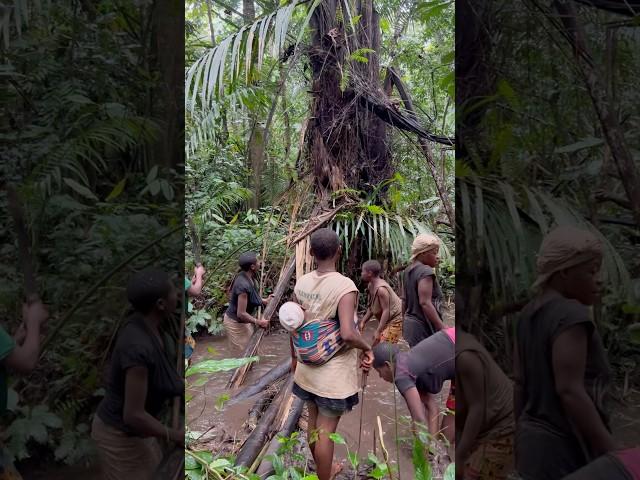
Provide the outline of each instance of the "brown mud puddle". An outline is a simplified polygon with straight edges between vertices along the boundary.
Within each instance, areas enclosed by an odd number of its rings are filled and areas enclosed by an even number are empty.
[[[411,446],[408,441],[411,437],[410,415],[403,398],[391,384],[383,381],[373,369],[368,377],[364,400],[360,391],[360,402],[351,412],[341,418],[337,431],[344,437],[350,452],[357,450],[361,415],[362,419],[362,436],[358,458],[365,463],[369,453],[373,452],[374,430],[377,426],[377,416],[381,420],[385,446],[389,453],[391,463],[398,469],[402,479],[412,479],[414,475]],[[238,403],[221,408],[217,401],[223,394],[234,395],[225,388],[230,375],[229,371],[211,375],[205,384],[199,387],[188,387],[186,392],[192,396],[187,407],[187,425],[193,437],[198,438],[197,448],[209,449],[216,455],[226,455],[236,451],[247,437],[249,432],[245,427],[249,411],[260,395]],[[243,385],[251,385],[270,369],[289,357],[289,336],[284,332],[274,332],[264,337],[260,347],[260,360],[250,371]],[[207,359],[226,359],[229,351],[225,337],[199,338],[193,357],[194,363]],[[335,461],[345,461],[345,469],[336,479],[353,479],[353,470],[348,466],[346,446],[336,445]],[[364,332],[369,341],[375,332],[376,322],[370,322]],[[449,389],[448,381],[440,394],[439,402],[443,408]],[[446,324],[453,324],[453,314],[447,311]],[[383,459],[378,438],[377,457]],[[188,378],[188,383],[192,385],[198,376]],[[303,452],[310,458],[310,453],[305,445]],[[306,410],[303,414],[303,421],[306,416]]]

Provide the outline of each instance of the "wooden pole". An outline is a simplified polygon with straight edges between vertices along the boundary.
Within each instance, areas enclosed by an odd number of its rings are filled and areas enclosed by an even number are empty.
[[[282,273],[273,293],[273,297],[265,309],[263,318],[270,321],[275,313],[276,309],[289,286],[289,282],[295,270],[296,259],[294,255],[289,261],[286,270]],[[246,358],[254,356],[260,342],[266,329],[257,328],[244,351],[242,357]],[[227,388],[236,388],[242,384],[250,368],[249,364],[235,370],[227,384]]]
[[[293,376],[290,377],[286,385],[273,400],[271,404],[260,420],[257,426],[250,435],[242,447],[236,459],[236,466],[243,466],[247,467],[251,466],[262,450],[272,431],[277,428],[274,424],[284,402],[291,393],[293,386]]]

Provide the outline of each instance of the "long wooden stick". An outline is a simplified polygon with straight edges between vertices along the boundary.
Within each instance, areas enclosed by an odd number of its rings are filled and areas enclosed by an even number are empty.
[[[390,480],[394,480],[390,463],[389,462],[389,455],[387,450],[384,444],[384,440],[382,427],[381,423],[380,416],[377,416],[377,423],[379,432],[381,448],[382,449],[383,457],[387,466],[389,476]]]
[[[273,297],[265,309],[263,318],[270,321],[274,314],[278,305],[284,294],[288,289],[290,280],[295,270],[295,255],[289,261],[286,270],[282,273],[274,291]],[[254,356],[260,342],[264,334],[265,330],[261,328],[257,328],[253,334],[243,354],[244,358]],[[227,384],[227,388],[236,388],[242,384],[249,370],[249,365],[245,365],[235,370]]]

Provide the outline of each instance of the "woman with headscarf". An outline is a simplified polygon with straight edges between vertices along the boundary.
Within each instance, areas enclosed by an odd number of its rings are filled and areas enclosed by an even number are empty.
[[[230,288],[230,300],[229,305],[224,315],[223,323],[231,349],[236,354],[241,354],[250,340],[256,325],[262,328],[267,328],[269,323],[266,319],[253,317],[257,308],[268,304],[271,298],[261,298],[256,283],[256,276],[258,268],[258,262],[257,255],[252,252],[246,252],[241,255],[238,262],[241,270],[234,279]]]
[[[515,454],[517,471],[523,479],[550,480],[561,478],[581,468],[593,459],[614,449],[614,441],[609,428],[607,408],[607,392],[610,379],[610,370],[601,338],[591,317],[591,307],[601,292],[599,274],[604,253],[599,239],[590,232],[568,226],[562,226],[553,230],[544,238],[537,259],[538,278],[533,286],[539,291],[521,312],[516,329],[514,355],[514,370],[516,382],[514,393],[514,407],[516,420]]]
[[[166,273],[155,269],[146,269],[134,275],[127,285],[127,297],[134,310],[118,333],[109,361],[109,373],[105,395],[99,406],[93,421],[91,437],[96,442],[104,480],[134,479],[151,480],[161,460],[162,454],[158,440],[162,439],[179,444],[184,444],[184,428],[174,429],[162,423],[160,417],[168,400],[184,395],[184,382],[175,367],[175,363],[167,353],[170,349],[163,339],[162,329],[166,321],[173,317],[177,306],[177,291]]]
[[[438,255],[440,244],[439,238],[431,234],[421,234],[416,237],[412,245],[412,253],[411,262],[405,271],[403,276],[404,290],[404,309],[403,336],[411,348],[434,333],[445,328],[442,318],[441,304],[442,300],[442,291],[435,275],[435,269],[439,261]]]

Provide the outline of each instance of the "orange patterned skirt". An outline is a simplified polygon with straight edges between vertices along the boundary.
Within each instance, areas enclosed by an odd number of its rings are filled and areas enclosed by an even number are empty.
[[[383,331],[381,335],[381,342],[386,342],[396,344],[402,337],[402,329],[403,323],[402,318],[403,317],[399,316],[389,322]]]

